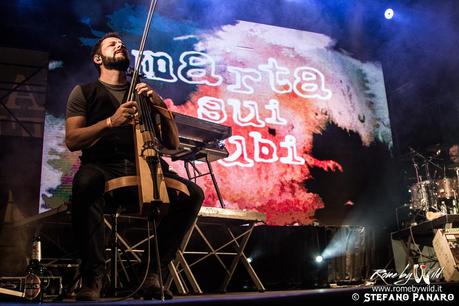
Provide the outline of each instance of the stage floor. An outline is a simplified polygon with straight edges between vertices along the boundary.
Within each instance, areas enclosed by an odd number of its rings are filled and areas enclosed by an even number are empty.
[[[73,299],[67,299],[57,302],[46,302],[46,304],[53,305],[149,305],[158,305],[162,304],[173,305],[270,305],[305,305],[306,302],[323,302],[352,301],[352,294],[360,292],[361,293],[368,291],[369,287],[355,287],[299,290],[279,291],[253,292],[245,292],[218,294],[188,295],[189,296],[176,296],[171,300],[162,301],[158,300],[129,299],[123,300],[119,300],[122,298],[104,298],[97,302],[78,302]],[[25,301],[16,300],[4,301],[0,300],[0,305],[31,305]]]
[[[71,299],[55,302],[46,302],[46,304],[53,305],[159,305],[165,304],[170,305],[234,305],[238,306],[243,305],[257,306],[276,305],[288,306],[295,305],[303,305],[358,304],[363,304],[365,299],[371,299],[364,304],[386,304],[382,301],[377,299],[387,299],[389,295],[380,291],[375,291],[372,286],[359,285],[336,288],[300,290],[258,292],[247,292],[216,294],[207,294],[195,296],[177,296],[173,299],[164,301],[154,300],[131,299],[123,300],[111,298],[104,298],[97,302],[77,302]],[[459,283],[442,283],[442,293],[453,296],[454,301],[431,301],[437,305],[443,304],[448,305],[454,305],[459,291]],[[427,300],[414,300],[413,293],[396,293],[392,291],[394,295],[408,294],[408,299],[402,302],[404,305],[413,303],[426,302],[430,302]],[[31,304],[20,300],[13,301],[2,301],[0,297],[0,305],[29,305]],[[427,298],[428,293],[418,293],[424,295],[424,299],[429,298],[440,298],[440,293],[431,293]],[[424,285],[412,285],[419,287],[425,287],[430,285],[422,284]],[[398,302],[386,301],[391,304]],[[384,293],[387,297],[383,297]]]

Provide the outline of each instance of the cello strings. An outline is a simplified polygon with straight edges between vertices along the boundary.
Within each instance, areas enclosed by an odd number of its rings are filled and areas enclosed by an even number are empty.
[[[141,120],[146,132],[150,135],[148,142],[145,139],[146,134],[142,133],[144,142],[148,144],[145,152],[147,156],[154,156],[156,153],[156,149],[155,145],[151,146],[151,142],[155,143],[156,137],[155,133],[153,120],[151,114],[151,110],[148,103],[144,96],[138,96],[138,101],[141,109],[142,115]],[[150,167],[154,166],[152,159],[146,159],[146,160]]]
[[[140,127],[145,130],[141,132],[143,140],[144,146],[142,149],[143,153],[148,157],[156,157],[154,158],[145,158],[145,159],[151,170],[156,172],[151,174],[156,176],[157,169],[155,165],[157,166],[159,162],[157,150],[156,146],[157,142],[152,118],[150,105],[139,95],[137,99],[141,113],[139,120]],[[157,4],[157,0],[151,0],[150,5],[144,30],[140,44],[139,51],[128,94],[129,97],[134,97],[135,93],[134,87],[137,83],[139,74],[140,66],[146,41],[150,27],[153,14]],[[148,134],[151,137],[147,137]],[[146,137],[148,141],[145,141]]]
[[[148,144],[145,151],[145,160],[149,167],[152,174],[153,182],[157,181],[153,177],[157,177],[160,164],[156,144],[157,144],[152,115],[150,103],[143,95],[138,96],[138,101],[142,110],[143,114],[143,122],[146,133],[142,133],[144,142]],[[159,188],[157,183],[153,183],[153,195],[154,199],[160,198],[160,193]],[[148,141],[145,141],[146,135],[150,135]]]

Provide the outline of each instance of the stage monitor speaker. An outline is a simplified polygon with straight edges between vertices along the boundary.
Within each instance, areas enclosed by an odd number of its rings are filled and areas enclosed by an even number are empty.
[[[438,229],[433,240],[433,245],[438,261],[440,265],[443,269],[443,274],[446,281],[459,281],[459,228],[453,228],[449,229]]]

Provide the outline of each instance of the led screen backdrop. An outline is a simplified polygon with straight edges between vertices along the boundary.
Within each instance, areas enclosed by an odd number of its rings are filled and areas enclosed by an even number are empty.
[[[333,173],[346,171],[339,162],[332,160],[320,160],[313,155],[313,137],[320,134],[331,124],[350,133],[357,133],[363,147],[378,142],[390,147],[392,143],[382,69],[378,63],[364,63],[334,49],[334,40],[321,34],[241,21],[212,29],[202,29],[156,14],[153,27],[157,31],[151,35],[142,60],[142,72],[147,80],[163,97],[171,110],[232,127],[233,135],[224,142],[230,154],[228,158],[212,163],[227,208],[256,210],[267,214],[269,224],[309,224],[316,210],[326,205],[318,194],[307,189],[307,182],[313,180],[311,169],[316,168]],[[45,122],[40,212],[57,207],[69,200],[72,177],[78,168],[78,153],[69,153],[64,145],[64,115],[47,114]],[[131,63],[138,56],[137,46],[144,18],[145,11],[126,6],[107,17],[110,27],[121,34],[131,53]],[[219,206],[210,178],[205,177],[198,180],[206,195],[205,206]],[[93,37],[81,36],[78,40],[85,45],[91,46],[102,34],[92,29]],[[171,163],[181,175],[186,176],[182,162]]]

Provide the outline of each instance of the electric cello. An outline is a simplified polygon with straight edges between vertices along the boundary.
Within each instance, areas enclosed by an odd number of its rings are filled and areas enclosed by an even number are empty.
[[[176,128],[174,121],[173,113],[167,109],[160,96],[153,92],[146,97],[135,92],[135,88],[139,81],[141,61],[157,0],[152,0],[150,5],[144,30],[140,44],[139,51],[132,76],[127,97],[127,101],[136,101],[138,106],[133,122],[133,128],[136,164],[137,175],[121,177],[108,181],[106,185],[106,191],[110,191],[121,187],[134,186],[138,186],[139,204],[139,210],[141,215],[151,215],[152,211],[162,204],[169,204],[169,199],[167,188],[171,188],[189,195],[189,191],[186,185],[177,180],[170,178],[164,176],[161,165],[160,158],[160,150],[161,144],[158,139],[163,139],[162,135],[164,131],[162,124],[167,120],[172,121],[172,126]],[[170,142],[169,146],[178,146],[179,142],[177,133],[177,139]]]

